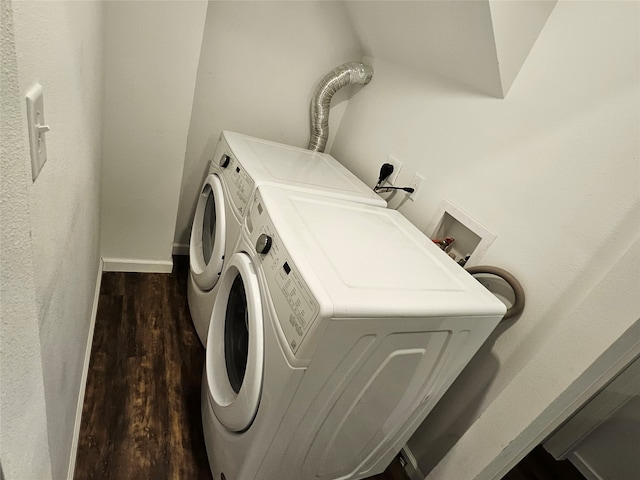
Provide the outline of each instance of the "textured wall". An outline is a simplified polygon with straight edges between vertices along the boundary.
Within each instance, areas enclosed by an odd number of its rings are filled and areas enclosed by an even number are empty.
[[[106,270],[171,271],[172,247],[178,200],[200,49],[207,5],[204,0],[186,2],[174,1],[130,1],[106,2],[104,152],[102,187],[102,227],[101,248]]]
[[[392,153],[404,162],[404,171],[418,171],[426,178],[416,201],[402,201],[402,193],[389,202],[420,228],[429,229],[443,199],[450,200],[497,234],[497,238],[481,262],[506,268],[519,278],[527,293],[527,308],[516,324],[502,326],[456,384],[410,444],[430,467],[511,385],[526,365],[562,331],[576,305],[589,293],[638,235],[640,162],[638,144],[640,92],[638,2],[558,2],[504,101],[460,90],[432,76],[373,59],[376,79],[350,100],[331,153],[367,183],[374,183],[380,166]],[[619,318],[604,332],[599,329],[602,319],[595,314],[582,322],[581,335],[590,327],[590,347],[565,358],[579,371],[637,318]],[[440,478],[470,478],[455,470],[457,458],[450,458],[449,470],[439,470]],[[491,424],[475,436],[490,439],[502,426]],[[518,417],[519,405],[515,403],[503,416]],[[543,385],[557,394],[553,381]],[[480,457],[471,451],[465,452],[470,459]],[[399,183],[411,181],[401,173]],[[570,335],[563,338],[573,346]]]
[[[30,220],[29,197],[30,168],[22,134],[21,102],[13,28],[13,15],[11,2],[1,2],[0,7],[1,22],[0,39],[0,101],[2,108],[0,115],[0,356],[0,460],[4,476],[7,480],[22,478],[51,479],[51,466],[49,456],[44,390],[32,256],[30,241]]]
[[[176,244],[187,245],[197,198],[221,131],[230,130],[306,148],[309,137],[309,107],[311,96],[318,81],[333,68],[347,61],[360,61],[362,50],[348,21],[343,6],[338,2],[309,1],[303,2],[225,2],[211,1],[208,8],[190,124],[174,240]],[[332,102],[329,148],[336,132],[350,92],[346,87],[336,94]]]
[[[19,103],[24,110],[23,95],[36,81],[43,85],[45,117],[52,130],[47,135],[48,160],[34,183],[28,182],[26,192],[29,199],[30,224],[22,227],[31,238],[30,248],[33,256],[33,272],[45,394],[49,445],[53,478],[59,479],[67,476],[99,263],[99,203],[102,124],[102,58],[103,36],[101,2],[17,2],[13,3],[19,87]],[[22,118],[21,144],[28,145],[26,119]],[[31,161],[26,147],[20,162],[27,167]],[[37,354],[32,345],[23,345],[33,355]]]

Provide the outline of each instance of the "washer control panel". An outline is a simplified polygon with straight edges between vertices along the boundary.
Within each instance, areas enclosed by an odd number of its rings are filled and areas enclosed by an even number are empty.
[[[235,205],[241,216],[244,216],[248,203],[255,186],[255,183],[248,173],[244,169],[228,147],[222,150],[224,151],[218,153],[219,157],[220,171],[224,177],[233,205]]]
[[[277,319],[291,351],[295,355],[319,312],[319,306],[303,280],[295,265],[291,261],[290,257],[265,211],[257,194],[248,217],[252,221],[253,227],[251,237],[258,253],[258,259],[261,263],[273,304],[277,313]],[[269,247],[265,254],[259,251],[265,243],[265,237],[270,239]]]

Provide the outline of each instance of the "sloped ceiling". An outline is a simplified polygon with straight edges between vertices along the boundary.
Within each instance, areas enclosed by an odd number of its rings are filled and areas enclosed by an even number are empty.
[[[553,1],[524,1],[491,1],[490,6],[503,95],[506,96],[513,83],[557,2]]]
[[[556,1],[489,1],[481,0],[459,1],[348,1],[344,2],[346,12],[362,44],[365,55],[391,62],[435,75],[460,87],[481,94],[502,98],[509,89],[554,6]]]

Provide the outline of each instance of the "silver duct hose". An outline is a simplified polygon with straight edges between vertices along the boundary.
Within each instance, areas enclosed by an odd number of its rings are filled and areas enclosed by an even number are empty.
[[[373,74],[373,68],[362,63],[352,62],[348,62],[334,69],[326,75],[322,79],[317,86],[312,97],[310,110],[311,118],[311,137],[309,142],[308,149],[317,152],[324,152],[328,138],[329,130],[328,124],[330,105],[333,96],[337,91],[346,86],[352,84],[361,84],[366,85],[371,81]]]

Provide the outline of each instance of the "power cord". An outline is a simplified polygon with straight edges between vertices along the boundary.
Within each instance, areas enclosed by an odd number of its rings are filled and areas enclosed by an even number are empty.
[[[377,184],[374,186],[373,191],[379,193],[387,192],[395,190],[401,190],[410,193],[414,193],[414,188],[408,187],[382,186],[382,185],[389,177],[393,172],[394,168],[392,164],[384,163],[381,167]]]
[[[396,190],[400,190],[404,191],[408,193],[412,193],[416,190],[415,189],[411,187],[403,187],[385,186],[379,187],[378,186],[374,187],[374,192],[380,192],[384,193],[390,191]]]
[[[382,183],[389,178],[389,176],[393,173],[394,169],[393,165],[388,163],[384,163],[381,167],[380,169],[378,182],[374,188],[374,191],[381,187]]]

